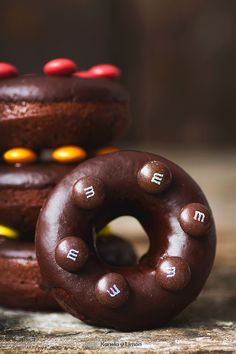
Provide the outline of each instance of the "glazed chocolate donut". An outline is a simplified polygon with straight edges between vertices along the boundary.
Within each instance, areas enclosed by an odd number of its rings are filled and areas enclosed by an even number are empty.
[[[129,100],[127,92],[116,82],[107,79],[54,76],[25,75],[14,78],[0,79],[0,128],[1,134],[0,149],[9,149],[21,146],[34,149],[54,148],[66,145],[77,145],[89,148],[102,146],[121,136],[129,124]]]
[[[94,158],[84,162],[63,179],[56,187],[41,211],[37,226],[36,237],[36,251],[45,287],[50,289],[57,300],[65,310],[87,323],[128,331],[151,328],[162,325],[178,314],[197,297],[207,279],[213,263],[215,251],[215,230],[213,217],[206,199],[202,191],[186,172],[173,163],[157,155],[149,153],[130,151],[121,151],[116,153]],[[150,239],[150,249],[141,259],[137,265],[129,267],[120,267],[108,265],[97,256],[94,244],[95,233],[113,219],[123,215],[130,215],[138,219]]]
[[[27,310],[50,311],[59,311],[61,308],[48,290],[42,286],[41,275],[36,257],[34,243],[12,240],[8,239],[4,237],[0,237],[0,302],[1,306],[5,306],[13,308],[18,308]],[[136,264],[137,257],[130,243],[111,233],[106,236],[99,236],[97,242],[97,250],[100,257],[107,262],[114,265],[125,266]]]

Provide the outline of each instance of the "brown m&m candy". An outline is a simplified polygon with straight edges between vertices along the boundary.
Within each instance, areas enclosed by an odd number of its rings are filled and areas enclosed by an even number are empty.
[[[55,253],[55,258],[58,265],[65,270],[72,273],[76,272],[82,268],[85,264],[87,261],[89,253],[88,249],[84,241],[80,238],[71,236],[72,237],[67,237],[60,241],[56,248]]]
[[[152,194],[156,194],[162,192],[166,189],[167,189],[170,184],[172,177],[170,170],[166,165],[161,162],[155,161],[151,161],[147,163],[139,170],[138,174],[137,179],[139,186],[147,192]]]
[[[97,283],[95,287],[95,295],[98,301],[98,302],[107,307],[114,308],[120,307],[122,305],[128,300],[129,294],[129,289],[128,284],[124,277],[121,275],[117,273],[108,273],[100,279]]]
[[[73,189],[73,198],[76,204],[80,207],[86,209],[91,209],[99,207],[103,203],[105,196],[105,190],[104,185],[98,178],[90,177],[89,176],[80,179],[74,184]]]
[[[186,205],[181,211],[179,219],[180,224],[183,230],[188,234],[192,236],[202,236],[208,232],[212,224],[212,219],[211,214],[208,208],[203,205],[199,203],[193,203]]]
[[[159,263],[157,268],[156,275],[157,280],[161,286],[163,288],[167,290],[174,291],[182,290],[187,286],[190,281],[191,277],[191,272],[189,266],[186,261],[182,258],[178,257],[167,257]]]

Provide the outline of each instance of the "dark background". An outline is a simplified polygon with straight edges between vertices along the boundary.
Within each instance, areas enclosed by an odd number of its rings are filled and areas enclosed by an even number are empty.
[[[40,72],[44,63],[55,57],[67,57],[76,61],[81,70],[98,63],[113,63],[119,66],[123,72],[122,80],[129,90],[132,100],[133,124],[125,138],[130,144],[157,145],[176,145],[184,147],[215,148],[224,148],[236,146],[236,0],[230,0],[74,0],[44,0],[38,1],[12,0],[0,1],[0,61],[7,61],[16,65],[22,73]]]

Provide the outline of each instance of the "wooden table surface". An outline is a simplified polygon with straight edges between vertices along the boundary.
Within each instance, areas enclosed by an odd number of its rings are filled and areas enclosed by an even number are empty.
[[[236,214],[236,160],[234,152],[220,153],[184,153],[160,149],[159,152],[180,164],[198,181],[207,195],[215,216],[218,233],[218,241],[215,265],[207,283],[199,298],[167,326],[163,328],[149,331],[127,333],[87,326],[69,315],[53,313],[48,314],[6,310],[0,308],[0,353],[77,353],[81,352],[124,353],[150,352],[167,353],[236,353],[236,228],[235,224]],[[114,228],[118,227],[122,235],[122,228],[134,242],[139,253],[142,251],[146,244],[136,223],[124,219],[114,224]]]

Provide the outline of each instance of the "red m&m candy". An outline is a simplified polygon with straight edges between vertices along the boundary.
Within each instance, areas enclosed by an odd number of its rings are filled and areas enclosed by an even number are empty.
[[[57,58],[59,59],[54,59],[45,64],[43,69],[44,73],[45,74],[50,76],[51,75],[67,76],[72,74],[77,71],[77,67],[75,63],[72,60],[64,58]]]
[[[73,76],[83,78],[93,78],[93,75],[89,72],[91,71],[78,71],[74,73]]]
[[[98,78],[106,78],[117,79],[119,78],[121,73],[119,68],[110,64],[102,64],[94,66],[93,67],[89,69],[89,74],[90,72],[91,77]]]
[[[0,62],[0,78],[3,78],[14,77],[18,75],[18,71],[17,71],[16,67],[8,63],[2,62]]]

